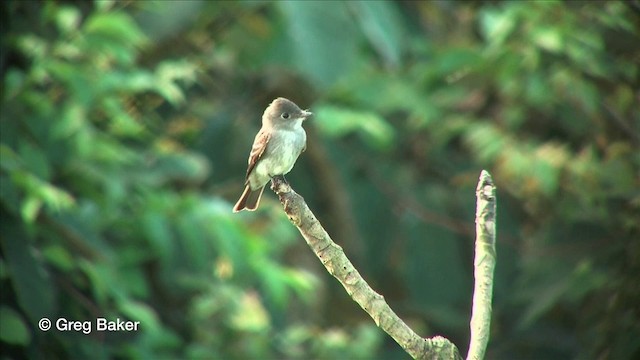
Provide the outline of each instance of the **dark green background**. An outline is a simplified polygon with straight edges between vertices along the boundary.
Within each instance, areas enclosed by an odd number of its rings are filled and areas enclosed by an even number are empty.
[[[639,85],[640,41],[638,1],[494,1],[224,2],[166,1],[68,2],[2,1],[2,118],[0,122],[0,261],[2,358],[264,359],[401,359],[409,357],[364,314],[320,265],[268,190],[257,213],[231,214],[231,207],[241,193],[248,154],[264,108],[276,97],[285,96],[316,114],[306,125],[309,145],[288,178],[374,289],[422,336],[444,335],[466,353],[471,294],[476,182],[482,168],[491,172],[498,188],[497,264],[489,359],[631,359],[640,356],[640,103]],[[141,321],[141,330],[131,333],[41,332],[36,323],[44,317],[86,321],[100,317]]]

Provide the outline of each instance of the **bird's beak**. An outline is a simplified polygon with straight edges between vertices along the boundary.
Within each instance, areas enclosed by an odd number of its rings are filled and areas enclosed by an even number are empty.
[[[313,113],[307,110],[302,110],[302,114],[304,118],[305,119],[306,119],[313,115]]]

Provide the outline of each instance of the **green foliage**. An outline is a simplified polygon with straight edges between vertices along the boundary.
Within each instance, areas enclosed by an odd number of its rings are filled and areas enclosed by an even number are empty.
[[[324,106],[321,105],[317,107],[316,114],[319,120],[316,123],[319,129],[328,136],[333,137],[343,136],[355,132],[360,133],[367,144],[371,147],[381,149],[388,148],[393,144],[394,138],[394,128],[389,125],[384,119],[374,112],[364,111],[356,111],[346,108],[328,105]]]
[[[26,346],[31,340],[31,335],[28,330],[28,327],[25,321],[21,316],[21,315],[14,310],[3,305],[0,309],[0,315],[3,320],[1,325],[0,323],[0,340],[8,344]]]
[[[640,130],[637,8],[626,2],[388,2],[384,1],[156,2],[33,3],[13,1],[1,5],[8,16],[2,35],[2,105],[0,125],[0,299],[0,340],[7,356],[105,358],[399,358],[402,354],[321,270],[268,191],[257,214],[231,214],[231,205],[241,190],[247,155],[263,109],[275,96],[285,96],[316,113],[309,123],[308,149],[288,178],[367,279],[421,335],[444,334],[465,351],[471,295],[474,188],[481,169],[489,169],[498,186],[498,260],[493,325],[487,358],[631,358],[638,355],[637,275],[640,270],[640,181]],[[140,321],[140,332],[95,334],[37,330],[37,322],[43,317],[86,321],[102,317]]]

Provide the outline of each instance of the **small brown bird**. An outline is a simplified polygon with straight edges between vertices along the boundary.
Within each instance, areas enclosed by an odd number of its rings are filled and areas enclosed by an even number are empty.
[[[306,110],[302,110],[290,100],[281,97],[274,100],[266,109],[262,117],[262,126],[255,138],[248,161],[248,167],[246,175],[245,188],[240,198],[233,208],[233,212],[238,212],[244,209],[252,211],[257,209],[265,186],[272,177],[286,174],[290,172],[299,156],[306,148],[306,134],[302,126],[302,122],[313,114]]]

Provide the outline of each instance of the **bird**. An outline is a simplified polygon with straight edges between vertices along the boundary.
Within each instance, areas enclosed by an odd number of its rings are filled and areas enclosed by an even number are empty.
[[[249,156],[244,191],[233,208],[234,213],[243,210],[254,211],[258,208],[262,194],[267,183],[274,177],[283,176],[291,171],[300,154],[306,150],[306,133],[302,125],[303,121],[311,116],[312,112],[303,110],[292,101],[282,97],[278,97],[269,104],[262,116],[262,126],[256,136]]]

